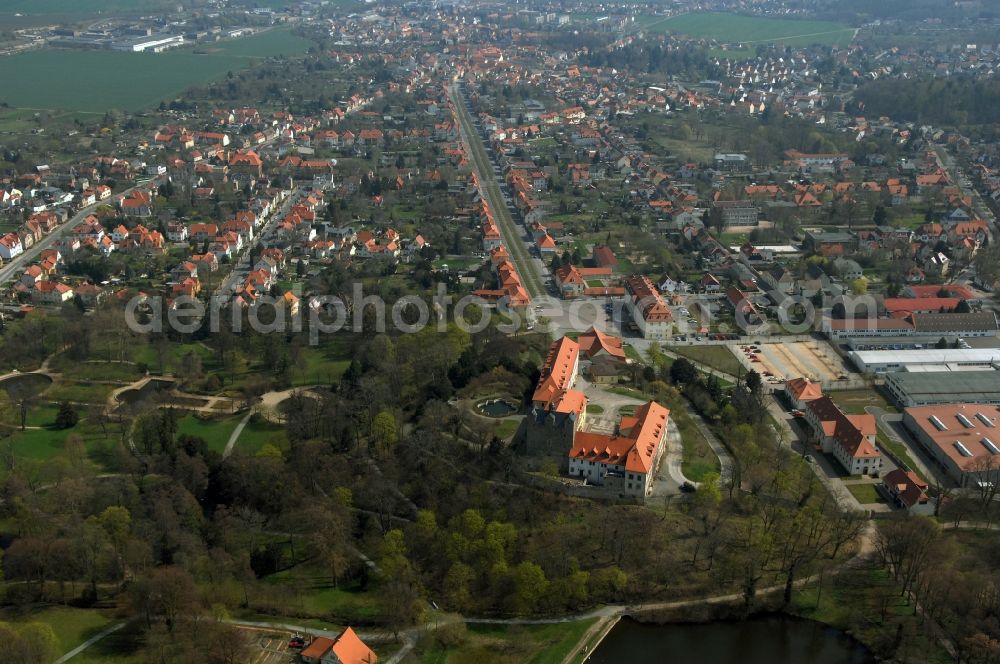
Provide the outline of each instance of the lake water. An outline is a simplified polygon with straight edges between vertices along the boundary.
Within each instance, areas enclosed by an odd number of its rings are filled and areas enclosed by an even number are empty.
[[[842,632],[817,622],[780,615],[753,617],[744,622],[717,622],[701,624],[673,624],[661,625],[645,624],[626,618],[617,624],[588,660],[588,664],[659,664],[668,662],[673,664],[872,664],[876,661],[863,645]]]

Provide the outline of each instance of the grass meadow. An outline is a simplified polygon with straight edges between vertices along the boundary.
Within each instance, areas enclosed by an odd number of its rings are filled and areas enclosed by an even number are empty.
[[[683,34],[696,38],[716,39],[720,42],[752,44],[757,43],[777,43],[793,46],[805,46],[816,44],[846,47],[853,39],[854,29],[844,24],[826,21],[786,19],[719,13],[697,12],[668,17],[649,15],[636,17],[635,28],[650,31]]]
[[[0,94],[0,100],[13,107],[27,109],[61,109],[102,114],[111,108],[129,111],[141,110],[172,99],[189,87],[207,83],[249,66],[257,58],[304,53],[312,43],[284,29],[275,29],[253,36],[156,54],[52,49],[42,49],[4,58],[5,85]]]

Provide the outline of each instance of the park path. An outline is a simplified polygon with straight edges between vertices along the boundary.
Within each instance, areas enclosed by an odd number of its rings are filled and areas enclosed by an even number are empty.
[[[451,614],[436,617],[427,623],[394,633],[386,631],[374,632],[360,632],[359,636],[363,641],[375,643],[402,640],[403,647],[383,664],[396,664],[412,651],[419,637],[425,633],[458,622],[470,624],[517,625],[536,625],[557,624],[596,619],[597,623],[585,633],[573,650],[564,658],[563,662],[571,662],[586,645],[592,636],[604,628],[602,639],[613,626],[612,622],[626,615],[675,609],[703,605],[721,604],[742,601],[743,593],[730,593],[704,598],[696,598],[666,602],[650,602],[631,605],[606,605],[581,613],[545,618],[511,618],[467,617]],[[288,623],[225,619],[226,624],[257,630],[278,630],[336,638],[341,632]],[[850,558],[832,569],[836,572],[857,565],[873,552],[873,538],[874,522],[870,521],[860,537],[858,551]],[[128,624],[128,620],[109,627],[62,656],[53,664],[62,664]],[[784,590],[784,584],[777,584],[757,591],[758,596],[768,595]],[[794,587],[799,588],[820,579],[820,573],[794,581]]]
[[[222,455],[223,459],[225,459],[229,457],[239,437],[253,414],[253,410],[249,410],[244,416],[237,425],[229,437]]]
[[[55,660],[54,664],[62,664],[79,654],[109,635],[125,627],[131,620],[127,620],[118,623],[100,632],[73,649],[61,656],[59,659]]]
[[[539,625],[560,624],[595,619],[610,632],[607,622],[629,615],[677,609],[695,606],[723,604],[744,601],[743,593],[738,592],[721,595],[664,602],[649,602],[630,605],[606,605],[584,612],[560,616],[540,618],[508,618],[468,617],[452,614],[436,617],[429,622],[392,634],[388,632],[359,632],[360,639],[375,642],[398,639],[403,641],[404,646],[389,662],[395,664],[411,651],[419,637],[425,633],[455,623],[498,625]],[[859,540],[858,551],[850,558],[833,568],[834,573],[857,565],[869,557],[874,549],[873,544],[874,523],[869,521]],[[231,620],[225,620],[230,624],[252,628],[267,628],[332,637],[340,633],[293,624]],[[591,628],[562,662],[571,662],[586,645],[589,638],[601,630]],[[757,591],[757,597],[784,591],[784,584],[777,584]],[[800,588],[819,579],[821,575],[815,574],[794,581],[794,588]]]

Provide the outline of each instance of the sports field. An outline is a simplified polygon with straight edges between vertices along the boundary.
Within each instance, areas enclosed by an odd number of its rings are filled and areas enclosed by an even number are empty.
[[[255,58],[304,53],[312,43],[281,29],[244,38],[157,54],[44,49],[3,58],[5,84],[0,91],[0,100],[13,107],[35,109],[60,109],[103,113],[109,109],[140,110],[174,98],[188,87],[219,79],[230,71],[238,71],[250,65]]]
[[[816,44],[831,46],[847,46],[853,38],[854,29],[844,24],[825,21],[785,19],[718,13],[697,12],[668,17],[647,15],[635,17],[634,28],[650,31],[682,34],[697,38],[715,39],[723,43],[755,44],[760,43],[778,43],[793,46],[805,46]]]

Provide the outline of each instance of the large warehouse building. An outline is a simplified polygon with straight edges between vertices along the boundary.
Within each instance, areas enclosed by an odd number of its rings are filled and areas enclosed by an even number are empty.
[[[955,403],[1000,404],[1000,371],[984,371],[936,372],[906,372],[890,373],[886,375],[885,389],[896,404],[903,408],[936,404]]]
[[[848,356],[860,372],[878,374],[902,371],[964,371],[980,369],[1000,368],[1000,348],[974,348],[940,349],[933,348],[916,350],[895,350],[851,351]]]
[[[904,409],[903,423],[917,440],[942,466],[960,486],[969,487],[1000,481],[1000,411],[997,407],[978,404],[945,404]]]

